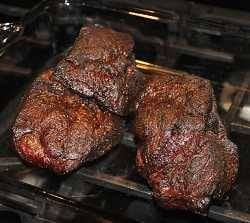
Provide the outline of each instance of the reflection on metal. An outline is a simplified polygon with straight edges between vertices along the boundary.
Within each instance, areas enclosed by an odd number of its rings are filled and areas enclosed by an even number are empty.
[[[70,6],[70,4],[69,0],[65,0],[64,3],[66,6]]]
[[[157,16],[148,15],[140,13],[130,11],[130,12],[127,13],[130,15],[137,16],[138,17],[142,17],[148,19],[154,20],[158,20],[161,19]]]
[[[179,75],[188,74],[182,71],[181,72],[173,69],[161,66],[156,65],[151,63],[139,60],[136,60],[136,65],[138,69],[140,69],[145,72],[155,73],[159,75],[159,74],[164,75],[164,74]]]
[[[17,38],[21,36],[23,32],[24,28],[22,24],[14,23],[0,23],[0,47],[1,51],[8,45],[9,45],[17,40]]]
[[[130,195],[149,200],[152,199],[152,192],[148,187],[144,185],[138,184],[136,182],[130,181],[120,177],[112,176],[103,173],[97,172],[92,171],[86,168],[81,168],[76,174],[82,177],[86,181],[93,184],[124,193]]]
[[[212,219],[215,219],[220,222],[224,222],[239,223],[250,223],[250,214],[228,209],[226,209],[222,207],[215,206],[211,206],[209,210],[208,217]]]
[[[104,218],[113,222],[125,223],[130,222],[132,223],[136,221],[129,218],[109,212],[105,211],[99,207],[97,207],[83,201],[80,202],[58,194],[49,192],[43,189],[21,182],[17,181],[13,181],[7,174],[2,173],[0,183],[0,187],[1,191],[7,194],[13,194],[20,199],[20,202],[17,202],[11,197],[6,196],[2,197],[0,192],[0,199],[6,206],[21,210],[27,213],[38,216],[43,215],[45,210],[40,206],[50,206],[55,208],[60,207],[64,207],[70,210],[84,214],[90,217],[95,217],[98,215]],[[28,200],[23,204],[21,200],[25,200],[23,199]],[[50,214],[55,214],[54,212]]]
[[[137,60],[136,59],[136,64],[137,68],[141,70],[143,72],[151,73],[155,73],[159,75],[171,74],[172,75],[185,75],[189,76],[193,75],[183,71],[173,69],[168,67],[165,67],[153,64],[145,61]],[[234,87],[234,91],[239,91],[237,90],[245,91],[249,93],[250,93],[250,89],[248,88],[246,84],[236,84],[231,86],[233,89]],[[214,85],[221,85],[221,83],[218,83],[214,81],[209,81]]]
[[[200,58],[204,58],[205,59],[218,61],[228,63],[233,63],[234,61],[234,55],[230,53],[206,48],[193,47],[193,46],[178,44],[170,44],[169,46],[170,48],[178,51],[179,53],[188,55],[192,56],[196,56]]]
[[[0,13],[2,14],[11,16],[16,17],[21,17],[25,15],[28,11],[28,9],[15,6],[11,4],[12,5],[4,4],[0,3]]]
[[[87,182],[113,190],[140,198],[143,198],[147,200],[151,200],[153,195],[152,191],[146,186],[138,183],[121,178],[116,177],[91,170],[86,168],[82,168],[76,173],[80,176]],[[245,213],[238,211],[232,210],[222,207],[212,205],[209,209],[207,215],[210,218],[220,222],[243,223],[250,223],[250,214]]]
[[[238,122],[232,122],[230,128],[231,126],[231,131],[244,134],[249,135],[250,133],[250,124],[244,121],[245,122],[243,122],[239,120],[236,121]]]
[[[239,112],[242,111],[243,102],[245,95],[246,97],[247,92],[244,90],[240,90],[238,91],[237,91],[232,101],[232,103],[229,109],[225,118],[226,124],[227,122],[228,127],[230,127],[234,120],[237,119]],[[250,81],[249,75],[249,71],[244,71],[243,74],[244,79],[240,87],[243,89],[249,89],[249,79]],[[235,75],[237,75],[236,73]],[[248,118],[250,118],[249,116]]]

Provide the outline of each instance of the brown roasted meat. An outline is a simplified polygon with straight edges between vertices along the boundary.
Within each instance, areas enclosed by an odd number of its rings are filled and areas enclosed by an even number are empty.
[[[55,74],[56,79],[65,86],[70,88],[84,96],[94,99],[98,104],[115,113],[121,115],[126,115],[128,112],[130,103],[133,99],[136,93],[136,83],[137,79],[133,49],[134,43],[130,35],[114,31],[113,29],[91,26],[93,27],[83,27],[80,32],[80,33],[68,55],[60,61],[56,69]]]
[[[16,121],[13,128],[15,146],[17,151],[24,160],[31,164],[50,169],[57,173],[66,173],[75,169],[85,162],[98,158],[119,142],[122,130],[122,122],[119,117],[101,109],[95,104],[87,99],[83,99],[78,96],[67,89],[62,85],[53,79],[53,70],[48,70],[42,74],[39,78],[35,80],[23,102],[21,110],[17,117]]]
[[[227,138],[225,130],[217,113],[216,103],[210,83],[206,80],[196,77],[169,75],[163,76],[153,76],[148,78],[145,89],[140,95],[136,103],[136,116],[134,125],[138,148],[137,153],[137,166],[140,172],[147,180],[149,184],[153,189],[154,195],[159,204],[166,208],[183,209],[191,210],[197,212],[202,212],[206,210],[211,199],[220,199],[232,186],[236,178],[238,167],[238,158],[236,146]]]

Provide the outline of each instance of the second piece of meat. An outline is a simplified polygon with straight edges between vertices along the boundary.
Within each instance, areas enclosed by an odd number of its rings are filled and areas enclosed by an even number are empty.
[[[170,74],[165,76],[157,76],[149,77],[144,90],[139,97],[136,103],[136,116],[134,125],[138,148],[137,153],[137,166],[140,172],[147,180],[150,185],[153,189],[154,195],[159,204],[166,208],[183,209],[191,210],[195,212],[205,212],[211,199],[220,199],[232,186],[235,181],[238,169],[238,162],[237,147],[227,138],[226,133],[217,113],[216,104],[212,88],[209,81],[197,77],[179,76]]]
[[[24,160],[31,164],[50,169],[57,173],[66,173],[78,168],[81,164],[99,157],[109,150],[119,142],[122,131],[122,120],[118,117],[106,111],[101,110],[97,105],[87,99],[83,99],[65,88],[64,86],[53,79],[53,70],[48,70],[35,80],[23,102],[21,110],[16,119],[13,129],[15,146],[17,151]]]

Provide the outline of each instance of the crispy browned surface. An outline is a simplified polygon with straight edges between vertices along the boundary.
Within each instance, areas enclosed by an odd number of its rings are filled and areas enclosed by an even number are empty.
[[[86,99],[82,99],[77,95],[72,93],[66,89],[59,83],[53,79],[53,70],[48,70],[41,75],[32,85],[27,96],[23,102],[22,108],[17,118],[13,128],[15,145],[18,152],[22,158],[31,164],[50,169],[58,173],[65,173],[71,171],[84,162],[98,158],[113,147],[120,139],[122,128],[120,118],[107,112],[103,111],[96,105]]]
[[[136,134],[138,146],[137,159],[137,166],[140,172],[147,180],[153,189],[155,197],[162,206],[168,208],[188,209],[197,212],[201,212],[206,209],[211,198],[218,199],[222,197],[231,187],[235,180],[238,168],[238,158],[236,146],[227,138],[225,130],[217,114],[216,104],[212,88],[209,82],[203,79],[196,77],[191,78],[170,75],[168,76],[155,76],[149,78],[144,91],[140,95],[136,104],[135,134]]]
[[[94,27],[85,27],[81,29],[80,33],[68,55],[60,61],[56,69],[55,76],[64,85],[85,96],[90,97],[95,99],[97,103],[105,107],[109,110],[120,115],[127,115],[129,108],[129,104],[135,95],[136,89],[136,73],[134,56],[132,51],[133,49],[134,43],[130,35],[118,32],[108,28]]]

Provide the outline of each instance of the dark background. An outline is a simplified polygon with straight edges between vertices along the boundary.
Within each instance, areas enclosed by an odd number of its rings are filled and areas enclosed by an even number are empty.
[[[19,1],[11,0],[1,0],[0,3],[1,4],[5,4],[18,6],[26,8],[30,8],[34,6],[36,4],[40,2],[40,0],[17,0]]]
[[[250,6],[249,1],[245,0],[246,1],[240,0],[242,1],[232,0],[192,0],[193,2],[202,3],[217,6],[228,8],[232,8],[246,11],[250,11]],[[39,2],[41,1],[39,0],[20,0],[16,1],[12,0],[1,0],[0,4],[10,4],[26,8],[30,8]],[[167,5],[168,0],[165,0],[165,1]],[[187,0],[187,1],[191,1],[191,0]]]

